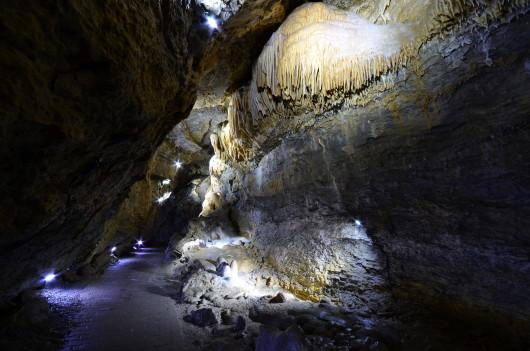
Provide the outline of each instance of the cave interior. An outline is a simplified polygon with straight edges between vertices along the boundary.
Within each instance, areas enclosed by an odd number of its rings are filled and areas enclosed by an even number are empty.
[[[0,58],[3,81],[0,96],[2,160],[0,210],[0,345],[2,350],[288,350],[530,350],[530,0],[323,0],[139,0],[117,1],[5,0],[0,5]]]

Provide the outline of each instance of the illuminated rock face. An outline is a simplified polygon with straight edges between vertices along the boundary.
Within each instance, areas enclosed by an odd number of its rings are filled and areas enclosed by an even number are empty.
[[[411,25],[384,25],[374,24],[353,12],[343,10],[320,3],[309,3],[297,8],[271,37],[263,49],[254,66],[252,80],[248,88],[235,92],[232,96],[228,113],[229,129],[230,135],[221,135],[213,144],[220,143],[219,149],[223,149],[233,160],[251,159],[252,154],[246,154],[245,150],[254,136],[254,129],[262,129],[267,119],[285,119],[306,107],[320,113],[343,104],[353,103],[348,100],[351,96],[365,88],[373,80],[390,71],[394,71],[406,62],[408,57],[418,45],[415,33]],[[239,139],[248,139],[247,145]]]
[[[191,177],[209,156],[203,141],[171,136],[165,139],[176,124],[190,114],[198,88],[204,97],[211,91],[211,80],[199,86],[201,75],[208,70],[219,70],[215,62],[223,61],[229,84],[247,78],[252,61],[271,32],[300,1],[258,0],[241,7],[243,1],[218,2],[224,11],[223,36],[212,40],[217,33],[205,25],[204,13],[194,1],[158,1],[98,2],[81,0],[68,2],[54,1],[8,1],[1,4],[2,38],[0,59],[4,80],[0,95],[2,160],[0,214],[0,300],[36,283],[40,276],[52,269],[62,270],[76,266],[110,245],[109,241],[129,240],[143,231],[166,233],[181,225],[176,218],[167,220],[163,217],[172,212],[166,208],[155,218],[159,208],[154,200],[177,186],[185,187]],[[188,176],[180,179],[184,184],[160,185],[167,177],[176,174],[171,168],[176,154],[184,155],[186,162],[195,164],[187,168]],[[206,134],[203,127],[193,128],[192,139]],[[212,107],[212,96],[201,99],[202,107]],[[175,141],[186,145],[172,146]],[[188,188],[184,193],[193,195]]]
[[[362,89],[370,80],[398,67],[405,62],[406,48],[415,46],[415,35],[410,25],[377,25],[352,12],[340,10],[320,3],[310,3],[296,9],[273,35],[264,48],[256,63],[250,88],[250,111],[254,119],[283,111],[273,100],[280,98],[285,104],[292,100],[296,104],[313,108],[316,112],[322,112],[337,102],[339,97],[345,98],[347,94]]]
[[[229,71],[221,77],[230,91],[252,81],[233,95],[226,123],[210,136],[217,155],[210,164],[211,180],[195,184],[197,191],[191,205],[179,201],[183,213],[208,196],[206,215],[223,214],[238,223],[236,228],[252,239],[253,256],[284,274],[278,283],[301,296],[316,299],[325,294],[346,303],[381,308],[388,302],[389,292],[487,320],[492,315],[515,331],[530,320],[528,248],[530,173],[528,146],[529,77],[528,16],[510,17],[529,3],[525,0],[381,1],[348,1],[349,14],[316,3],[299,9],[300,21],[286,22],[265,48],[252,78],[251,65],[269,36],[297,1],[258,0],[244,3],[224,25],[222,34],[206,49],[212,33],[201,16],[194,16],[182,2],[101,2],[87,1],[14,1],[0,11],[6,41],[2,41],[2,144],[1,205],[0,298],[11,296],[52,269],[76,265],[107,245],[110,235],[131,239],[140,226],[170,234],[179,224],[166,219],[177,212],[166,206],[153,221],[154,198],[170,191],[160,185],[158,194],[145,179],[155,175],[162,186],[174,159],[158,162],[157,157],[176,156],[169,142],[174,142],[185,161],[204,167],[209,151],[204,145],[219,116],[189,129],[199,111],[164,141],[174,124],[188,116],[198,88],[204,94],[197,106],[206,109],[221,105],[222,88],[209,95],[212,80],[199,84],[201,73],[223,67]],[[409,58],[409,44],[416,43],[417,57]],[[506,22],[489,25],[500,17]]]
[[[499,324],[515,333],[522,332],[530,323],[528,245],[530,174],[530,159],[527,136],[530,130],[527,118],[530,106],[529,83],[528,13],[504,24],[479,30],[474,22],[453,31],[446,39],[436,38],[424,44],[413,63],[395,75],[394,88],[374,93],[363,107],[339,109],[319,116],[311,112],[291,117],[306,121],[286,132],[281,123],[270,124],[266,130],[254,129],[254,135],[283,138],[264,144],[257,152],[258,157],[223,184],[240,199],[233,204],[240,229],[252,238],[258,255],[262,255],[276,268],[294,278],[309,291],[318,291],[319,279],[326,282],[331,294],[370,297],[387,283],[396,296],[424,302],[466,318]],[[325,274],[333,259],[346,257],[340,247],[340,227],[352,225],[355,218],[360,218],[373,244],[364,246],[365,251],[355,251],[355,244],[346,250],[352,253],[350,261],[362,264],[370,250],[377,257],[375,269],[358,270],[357,275],[345,271],[343,282],[351,276],[356,284],[335,284],[332,268]]]
[[[419,49],[432,38],[451,29],[457,24],[465,22],[478,29],[487,27],[496,21],[503,21],[524,10],[529,4],[528,0],[520,0],[511,2],[478,0],[474,1],[453,0],[430,2],[425,1],[407,2],[382,0],[374,3],[357,2],[347,10],[320,3],[309,3],[299,7],[286,19],[265,45],[254,66],[250,83],[232,94],[228,114],[228,126],[213,142],[221,159],[230,158],[235,161],[251,161],[260,145],[266,142],[269,136],[266,131],[277,124],[286,131],[298,127],[304,120],[296,117],[308,111],[319,113],[343,107],[361,106],[371,101],[374,93],[391,89],[394,76],[401,66],[414,63]]]

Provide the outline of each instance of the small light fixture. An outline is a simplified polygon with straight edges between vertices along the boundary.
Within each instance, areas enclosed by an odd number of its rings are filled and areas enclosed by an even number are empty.
[[[210,16],[206,16],[208,26],[212,29],[218,29],[218,25],[217,21],[214,17]]]
[[[162,181],[163,186],[164,185],[166,185],[170,184],[170,179],[166,179]]]
[[[174,167],[177,167],[175,168],[180,169],[182,166],[182,162],[179,160],[178,160],[174,162]]]
[[[113,253],[115,252],[117,248],[115,246],[111,248],[110,252]]]
[[[356,219],[355,222],[355,223],[357,226],[361,226],[362,224],[360,220]]]
[[[52,273],[47,275],[44,278],[44,282],[47,283],[53,281],[56,276],[57,275]]]
[[[165,193],[160,197],[156,199],[156,203],[157,201],[160,205],[161,204],[167,200],[171,195],[171,192],[167,192]]]
[[[144,242],[142,241],[144,240],[138,240],[137,243],[138,246],[142,246]]]

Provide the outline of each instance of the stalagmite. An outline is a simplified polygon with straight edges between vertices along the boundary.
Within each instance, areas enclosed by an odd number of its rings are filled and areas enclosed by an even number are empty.
[[[231,261],[230,266],[233,275],[236,276],[238,275],[238,264],[236,260],[235,259]]]

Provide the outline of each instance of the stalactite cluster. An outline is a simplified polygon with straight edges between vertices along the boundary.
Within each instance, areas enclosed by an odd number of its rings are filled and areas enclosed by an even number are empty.
[[[299,7],[292,13],[268,41],[254,66],[252,80],[249,86],[236,91],[232,96],[228,113],[228,127],[217,136],[216,144],[222,143],[226,156],[236,161],[248,160],[254,153],[248,150],[255,143],[254,134],[265,125],[270,125],[270,120],[284,120],[299,112],[301,108],[308,108],[319,114],[342,105],[355,106],[366,89],[376,83],[387,87],[387,74],[405,66],[410,58],[416,55],[422,44],[438,33],[461,21],[472,13],[472,18],[481,25],[488,24],[504,15],[529,4],[529,0],[438,0],[433,2],[420,2],[412,4],[409,20],[402,23],[375,24],[352,11],[343,10],[321,3],[309,3]],[[386,0],[376,9],[383,12],[370,16],[378,21],[389,22],[388,18],[403,17],[406,8]]]
[[[250,111],[253,118],[263,117],[283,108],[286,102],[293,101],[304,106],[310,106],[320,112],[327,109],[335,102],[346,94],[360,90],[375,77],[394,69],[406,62],[408,49],[416,47],[414,33],[408,25],[376,25],[353,13],[333,8],[321,3],[314,3],[302,6],[296,10],[273,35],[263,50],[254,68],[253,79],[250,88]],[[281,98],[279,104],[275,98]]]
[[[230,102],[228,109],[228,120],[229,130],[232,135],[237,138],[247,137],[251,137],[253,128],[251,121],[246,115],[249,110],[248,104],[247,93],[246,89],[242,88],[237,91],[233,93],[231,97]]]
[[[248,139],[243,138],[239,138],[234,134],[232,132],[230,124],[226,122],[226,124],[211,134],[210,139],[216,155],[219,159],[224,160],[231,159],[237,162],[242,162],[250,159],[253,157],[254,153],[251,146],[252,146]]]

